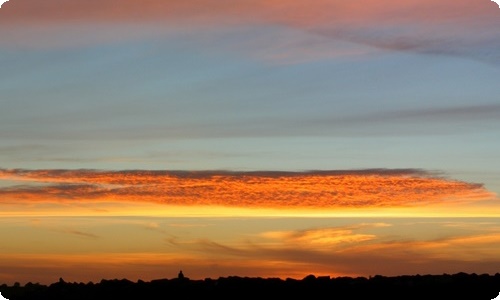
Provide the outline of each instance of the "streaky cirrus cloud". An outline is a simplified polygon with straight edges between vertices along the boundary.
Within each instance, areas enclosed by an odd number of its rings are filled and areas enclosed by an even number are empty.
[[[402,109],[397,108],[363,113],[359,112],[343,113],[326,108],[318,115],[306,114],[292,118],[280,116],[254,116],[250,115],[240,119],[194,120],[186,119],[178,122],[174,127],[154,122],[150,124],[137,124],[125,131],[117,127],[111,127],[101,131],[102,125],[91,125],[80,112],[70,113],[72,125],[62,127],[57,124],[67,122],[67,118],[56,117],[50,120],[39,120],[43,126],[49,126],[51,130],[31,131],[11,129],[22,129],[22,124],[7,123],[11,126],[0,127],[0,135],[6,138],[17,139],[28,139],[41,138],[60,140],[92,140],[97,141],[118,139],[141,140],[164,138],[173,139],[200,138],[257,137],[296,136],[366,136],[399,134],[414,135],[423,133],[430,134],[443,134],[456,133],[459,125],[461,132],[477,131],[477,125],[484,126],[485,122],[495,122],[500,119],[500,104],[494,103],[480,103],[472,105],[464,105],[428,106]],[[32,156],[51,156],[52,161],[67,162],[86,162],[86,158],[78,157],[54,157],[56,150],[46,145],[27,144],[22,146],[10,146],[0,147],[0,154],[21,160],[34,160],[26,155],[27,151]],[[463,126],[464,122],[474,126]],[[107,116],[111,121],[114,116]],[[398,125],[394,127],[396,121]]]
[[[41,2],[30,0],[26,0],[13,4],[4,12],[0,22],[13,26],[17,24],[32,25],[40,37],[30,35],[29,31],[19,35],[5,35],[10,44],[29,45],[55,40],[49,37],[56,33],[61,36],[60,25],[80,32],[79,28],[85,28],[86,24],[122,24],[122,31],[109,27],[113,34],[107,34],[108,30],[90,31],[89,43],[95,42],[102,43],[106,41],[102,35],[113,40],[147,37],[152,35],[162,36],[162,32],[179,31],[184,33],[190,29],[201,32],[208,28],[228,28],[261,26],[262,31],[267,26],[278,26],[329,39],[347,41],[389,51],[405,51],[427,54],[460,56],[496,64],[500,63],[500,58],[497,49],[499,45],[499,34],[496,29],[500,24],[497,9],[493,9],[493,4],[486,0],[397,1],[393,0],[376,1],[372,0],[349,2],[338,0],[319,0],[304,2],[289,0],[253,0],[231,1],[209,0],[164,1],[154,0],[147,1],[117,0],[93,1],[64,1],[50,0]],[[71,44],[80,43],[69,35],[65,42]],[[30,41],[22,41],[23,37],[31,36]],[[246,42],[238,38],[234,43]],[[130,24],[143,24],[131,28]]]
[[[449,179],[432,172],[415,169],[381,169],[292,172],[267,171],[245,172],[215,171],[157,171],[137,170],[115,171],[83,170],[43,170],[1,169],[0,180],[16,183],[0,187],[0,196],[3,201],[28,202],[99,201],[117,201],[146,202],[182,206],[200,205],[207,206],[282,208],[367,207],[408,207],[447,203],[464,203],[495,198],[493,194],[480,184]]]
[[[354,243],[360,243],[376,239],[378,237],[373,234],[357,233],[358,230],[366,228],[372,228],[389,227],[393,225],[385,223],[363,223],[354,225],[341,227],[317,228],[302,230],[278,231],[270,231],[262,233],[261,236],[265,238],[282,242],[284,241],[288,244],[302,245],[306,244],[312,247],[316,247],[319,249],[325,249],[325,247],[337,247],[346,245],[350,245]]]
[[[259,236],[272,240],[271,242],[252,239],[236,243],[224,243],[207,239],[191,240],[187,239],[169,244],[181,249],[186,253],[212,253],[211,258],[228,258],[248,261],[261,260],[260,265],[289,264],[296,266],[296,270],[304,273],[319,272],[329,274],[336,273],[366,276],[376,274],[401,275],[402,272],[413,273],[473,272],[494,273],[500,264],[495,246],[500,244],[500,236],[498,232],[490,233],[472,233],[455,235],[439,238],[413,238],[406,235],[400,236],[384,233],[367,233],[363,230],[390,226],[390,224],[378,223],[351,226],[331,227],[279,232],[264,232]]]

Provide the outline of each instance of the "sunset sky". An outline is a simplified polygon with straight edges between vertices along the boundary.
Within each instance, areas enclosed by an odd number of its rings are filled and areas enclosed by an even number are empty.
[[[181,269],[191,279],[234,275],[259,277],[301,278],[308,275],[352,276],[500,272],[500,8],[490,0],[312,0],[144,0],[10,0],[0,7],[0,283],[55,282],[62,276],[66,281],[88,282],[114,278],[143,279],[174,278]]]

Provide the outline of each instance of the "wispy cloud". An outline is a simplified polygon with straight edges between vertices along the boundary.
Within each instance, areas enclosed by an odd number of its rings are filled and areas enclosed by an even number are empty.
[[[399,275],[403,273],[440,273],[447,272],[451,273],[459,271],[493,273],[500,263],[495,253],[496,245],[500,245],[500,237],[498,233],[460,235],[437,239],[428,239],[417,240],[407,236],[398,238],[379,234],[366,234],[358,229],[337,228],[333,227],[283,232],[282,233],[268,232],[262,235],[267,238],[272,238],[276,242],[270,243],[251,240],[245,243],[229,245],[207,240],[193,241],[176,244],[187,252],[213,253],[213,257],[227,257],[238,258],[244,261],[260,259],[262,264],[272,264],[276,262],[289,263],[299,267],[304,273],[308,269],[313,272],[355,274],[365,276],[379,274]]]
[[[373,114],[337,120],[341,123],[344,122],[350,122],[358,124],[362,123],[393,122],[398,120],[434,122],[469,121],[491,119],[498,119],[500,116],[500,104],[475,104],[477,105],[441,107],[434,107],[419,109],[392,111],[386,111],[379,113],[371,113]]]
[[[70,229],[66,230],[63,230],[62,232],[74,235],[79,237],[90,238],[94,239],[99,238],[99,236],[92,233],[81,231],[79,230]]]
[[[150,171],[144,170],[122,171],[72,170],[40,170],[2,169],[0,173],[0,179],[23,183],[0,188],[0,194],[5,201],[49,202],[74,201],[123,201],[160,203],[170,205],[190,206],[194,205],[211,206],[281,208],[404,207],[421,206],[444,203],[461,203],[494,198],[493,194],[487,190],[480,184],[454,180],[439,176],[435,173],[412,169],[384,169],[290,172],[171,171]]]
[[[425,126],[433,126],[433,134],[456,132],[457,126],[462,123],[461,130],[474,130],[475,126],[463,126],[463,124],[474,124],[490,122],[497,122],[500,118],[500,104],[488,104],[461,105],[442,107],[430,107],[407,109],[387,109],[383,111],[376,111],[364,114],[360,113],[349,116],[342,116],[320,117],[302,122],[306,124],[303,131],[311,131],[328,126],[333,129],[328,134],[342,134],[342,131],[351,135],[366,134],[367,130],[372,135],[404,132],[405,135],[423,133],[429,134],[429,128]],[[421,124],[421,126],[415,126],[415,124]],[[341,130],[335,130],[335,128],[341,128]],[[398,127],[393,125],[398,123]]]
[[[499,25],[498,10],[491,1],[451,0],[398,1],[394,0],[375,1],[369,0],[354,3],[338,0],[317,0],[312,2],[253,0],[244,0],[236,2],[211,0],[196,1],[192,0],[182,1],[119,1],[115,0],[95,1],[73,1],[69,3],[54,0],[44,1],[43,5],[36,1],[27,0],[20,3],[13,3],[0,12],[2,16],[1,22],[7,25],[26,26],[31,24],[35,28],[50,28],[48,31],[37,29],[47,39],[52,31],[64,34],[60,29],[62,24],[84,28],[86,24],[121,24],[129,28],[124,31],[114,29],[95,32],[83,30],[83,36],[90,36],[86,41],[104,43],[110,40],[133,39],[159,34],[176,27],[190,30],[203,31],[208,28],[220,27],[279,26],[286,27],[326,39],[341,40],[390,51],[406,51],[425,54],[461,56],[497,64],[500,60],[497,49],[499,45],[497,29]],[[16,37],[8,36],[11,43],[31,44],[44,43],[43,39],[37,38],[33,34],[34,39],[23,41]],[[56,43],[82,43],[68,35],[68,39]],[[305,54],[319,55],[317,51],[301,51]],[[149,25],[169,23],[169,26],[151,26]],[[139,24],[147,25],[148,29],[144,30]]]
[[[292,247],[295,245],[307,245],[307,247],[315,248],[319,250],[334,247],[350,245],[356,243],[360,243],[372,240],[376,238],[376,235],[355,232],[363,228],[392,226],[390,224],[380,223],[376,223],[374,224],[360,224],[356,226],[352,226],[327,228],[319,228],[296,231],[275,231],[265,232],[261,234],[262,237],[274,240],[277,240]]]

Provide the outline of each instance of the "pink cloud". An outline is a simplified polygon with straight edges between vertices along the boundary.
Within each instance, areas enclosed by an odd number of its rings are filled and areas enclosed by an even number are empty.
[[[191,30],[201,33],[208,29],[219,28],[233,28],[249,26],[260,26],[263,31],[266,26],[279,26],[321,38],[346,41],[385,50],[461,56],[488,62],[498,63],[499,58],[494,49],[498,49],[498,28],[500,24],[500,18],[494,4],[489,1],[455,0],[398,1],[394,0],[376,1],[372,0],[358,1],[325,0],[305,1],[281,0],[250,0],[232,1],[210,0],[163,1],[155,0],[146,1],[116,0],[90,1],[64,1],[54,0],[42,1],[27,0],[17,1],[0,12],[0,23],[10,31],[18,29],[21,34],[9,37],[6,33],[8,43],[21,43],[23,34],[29,36],[34,29],[50,25],[50,31],[28,43],[35,44],[50,36],[52,31],[61,33],[62,27],[74,30],[79,27],[93,26],[109,28],[118,28],[123,25],[124,30],[111,34],[112,40],[147,36],[154,32],[160,35],[162,31]],[[79,35],[88,42],[103,42],[107,39],[100,37],[108,31],[100,29]],[[137,24],[148,25],[138,30]],[[68,43],[77,43],[71,39],[68,39]],[[312,51],[313,55],[318,55],[318,51]]]

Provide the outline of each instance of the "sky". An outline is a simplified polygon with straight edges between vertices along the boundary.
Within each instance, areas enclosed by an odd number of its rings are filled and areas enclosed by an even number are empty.
[[[176,277],[180,269],[191,279],[225,276],[300,278],[308,275],[353,276],[500,272],[500,138],[500,8],[490,0],[368,0],[352,1],[330,0],[183,0],[98,0],[12,0],[1,4],[0,18],[0,283],[55,282],[61,277],[70,282],[98,282],[104,278],[152,279]]]

